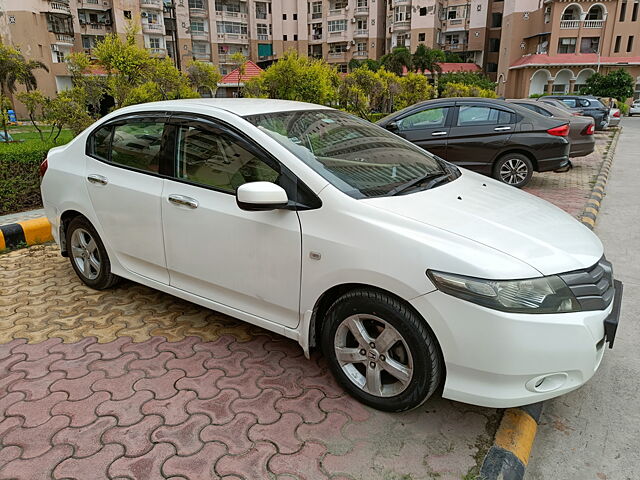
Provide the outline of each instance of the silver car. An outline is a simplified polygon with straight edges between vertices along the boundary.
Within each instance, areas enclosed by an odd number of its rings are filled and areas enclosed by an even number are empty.
[[[594,151],[595,147],[595,140],[594,135],[595,127],[595,123],[592,117],[588,116],[576,115],[567,109],[557,107],[549,102],[542,102],[531,99],[509,99],[508,102],[517,104],[544,116],[562,119],[569,121],[570,129],[568,138],[571,144],[569,156],[572,158],[584,156],[588,155]]]

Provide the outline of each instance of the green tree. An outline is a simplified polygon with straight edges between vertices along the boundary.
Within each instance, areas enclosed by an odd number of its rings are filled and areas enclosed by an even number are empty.
[[[214,66],[204,62],[194,60],[186,64],[186,74],[193,89],[199,92],[204,88],[208,89],[213,97],[217,89],[217,85],[222,77],[217,68]]]
[[[438,88],[439,77],[442,72],[440,64],[445,61],[445,55],[443,51],[438,49],[431,49],[423,44],[419,44],[413,56],[413,64],[415,72],[421,72],[425,73],[430,72],[432,77],[435,88],[434,94],[438,92],[437,88]]]
[[[41,62],[32,60],[26,60],[22,54],[14,48],[0,43],[0,111],[2,123],[2,127],[5,134],[5,141],[8,141],[7,122],[8,124],[8,111],[11,107],[11,103],[8,96],[16,91],[17,85],[22,84],[28,92],[37,88],[37,81],[33,70],[40,69],[48,71],[47,67]]]
[[[400,79],[400,91],[397,97],[396,108],[401,109],[419,102],[433,98],[435,95],[435,88],[431,85],[423,74],[410,72],[408,74]]]
[[[404,47],[395,47],[392,52],[382,56],[379,63],[388,71],[394,73],[399,76],[403,75],[404,69],[411,70],[412,66],[412,56],[408,48]]]
[[[586,82],[585,86],[580,89],[580,93],[602,97],[614,98],[621,102],[625,102],[629,98],[633,96],[635,83],[633,78],[625,69],[619,69],[604,75],[597,73],[593,74]]]
[[[81,88],[76,87],[59,93],[55,98],[46,100],[43,108],[45,121],[49,122],[52,127],[52,131],[57,130],[53,139],[56,142],[61,131],[65,126],[69,127],[75,136],[92,124],[94,120],[87,111],[85,91]]]
[[[463,58],[457,53],[449,51],[445,52],[445,57],[444,61],[450,63],[464,63],[464,62]]]
[[[384,68],[380,68],[376,73],[383,85],[383,89],[380,95],[376,100],[374,110],[384,113],[390,113],[395,111],[396,98],[399,94],[401,90],[400,81],[401,77],[392,72],[388,71]]]
[[[90,58],[84,52],[77,52],[69,55],[66,60],[69,71],[71,73],[72,83],[75,88],[83,89],[83,95],[86,100],[86,104],[92,116],[97,118],[100,112],[100,108],[101,102],[107,90],[108,86],[106,78],[99,75],[91,74],[90,70],[92,65]]]
[[[303,101],[324,105],[328,105],[336,101],[339,82],[339,77],[335,69],[322,60],[299,56],[295,51],[289,51],[279,60],[270,66],[258,76],[245,83],[244,96]]]
[[[231,60],[234,65],[236,70],[238,70],[238,84],[237,89],[239,95],[241,87],[243,77],[246,73],[246,67],[247,59],[245,55],[241,51],[237,51],[231,55]]]
[[[385,85],[378,74],[366,68],[358,68],[345,76],[340,83],[339,94],[340,105],[348,111],[367,119],[371,119],[372,110],[376,109],[377,104],[384,91]]]
[[[496,94],[494,90],[483,89],[483,88],[473,85],[466,85],[466,84],[450,82],[445,85],[442,92],[442,97],[473,97],[496,98]]]
[[[38,90],[34,90],[32,91],[27,91],[18,93],[17,97],[20,102],[22,102],[27,110],[30,121],[39,134],[41,141],[44,141],[43,133],[40,127],[38,126],[37,121],[41,116],[43,108],[47,98]]]
[[[496,83],[491,81],[488,77],[481,73],[477,72],[453,72],[440,75],[438,85],[441,93],[447,83],[456,83],[476,86],[486,90],[495,90],[496,86]]]

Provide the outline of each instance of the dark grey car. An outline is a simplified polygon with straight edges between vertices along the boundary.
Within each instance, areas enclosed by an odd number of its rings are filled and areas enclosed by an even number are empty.
[[[580,112],[584,115],[592,117],[595,122],[595,130],[603,130],[608,126],[609,112],[609,108],[602,103],[596,97],[584,95],[551,95],[538,98],[538,101],[544,101],[544,99],[554,99],[562,101],[564,103],[570,108]]]
[[[513,186],[522,187],[529,182],[534,172],[556,171],[569,168],[569,124],[565,119],[546,118],[523,107],[495,99],[477,98],[444,98],[418,103],[381,119],[378,124],[432,153],[460,166],[488,175]]]

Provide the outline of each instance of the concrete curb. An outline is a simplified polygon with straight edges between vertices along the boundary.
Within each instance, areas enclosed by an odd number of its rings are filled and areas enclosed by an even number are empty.
[[[46,217],[42,217],[0,226],[0,251],[7,249],[12,249],[54,241],[51,232],[51,225]]]
[[[506,410],[496,433],[494,441],[483,461],[479,478],[483,480],[519,480],[523,479],[535,438],[537,427],[543,408],[543,403],[539,403],[516,408],[511,408]],[[589,198],[579,220],[590,229],[594,228],[604,194],[608,177],[613,161],[618,140],[623,127],[619,127],[615,132]]]
[[[602,165],[591,193],[587,201],[579,220],[589,228],[593,229],[598,215],[602,200],[605,194],[605,189],[608,177],[613,161],[616,148],[623,127],[618,127],[613,137],[604,161]]]

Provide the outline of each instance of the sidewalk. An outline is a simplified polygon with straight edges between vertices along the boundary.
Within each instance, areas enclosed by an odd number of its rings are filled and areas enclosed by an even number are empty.
[[[27,220],[43,217],[45,216],[45,209],[36,209],[12,214],[4,215],[0,216],[0,225],[5,225],[22,221]]]

